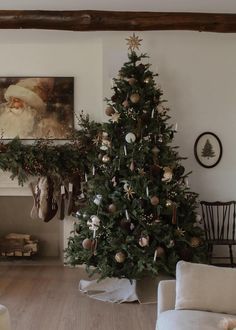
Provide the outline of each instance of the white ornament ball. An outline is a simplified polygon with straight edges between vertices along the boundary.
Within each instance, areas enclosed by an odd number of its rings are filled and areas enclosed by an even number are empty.
[[[127,133],[125,137],[125,139],[127,143],[131,143],[135,142],[136,138],[135,134],[130,132],[131,133]]]
[[[100,218],[99,220],[98,216],[94,215],[93,214],[90,218],[93,224],[98,225],[100,224]]]
[[[149,244],[149,237],[148,236],[146,237],[140,237],[139,241],[139,245],[142,247],[148,246]]]
[[[126,257],[124,253],[122,252],[117,252],[115,256],[115,260],[119,263],[123,263],[125,261]]]
[[[93,230],[97,230],[100,224],[100,220],[96,215],[93,215],[89,218],[91,219],[87,221],[87,225],[88,225],[90,230],[95,231]]]

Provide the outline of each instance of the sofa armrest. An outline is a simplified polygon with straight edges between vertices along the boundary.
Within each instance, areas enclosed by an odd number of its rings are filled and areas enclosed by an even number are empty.
[[[3,330],[11,330],[10,319],[8,310],[5,306],[1,305],[0,306],[0,329]]]
[[[162,312],[169,310],[175,309],[176,287],[176,280],[164,280],[160,282],[158,286],[158,291],[157,314],[158,315]]]

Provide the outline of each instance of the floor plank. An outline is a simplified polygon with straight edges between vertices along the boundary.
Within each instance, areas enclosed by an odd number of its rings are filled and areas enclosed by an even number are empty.
[[[114,304],[101,302],[87,297],[78,292],[79,279],[88,279],[83,269],[77,268],[69,268],[61,266],[6,266],[0,266],[0,303],[6,305],[10,312],[13,330],[120,330],[154,330],[156,318],[156,304],[150,304],[149,305],[136,303]]]

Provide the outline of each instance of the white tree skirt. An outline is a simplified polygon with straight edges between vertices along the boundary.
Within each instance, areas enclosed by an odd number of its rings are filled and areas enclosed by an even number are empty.
[[[136,289],[136,281],[133,279],[132,283],[127,279],[107,278],[101,281],[93,280],[91,281],[81,280],[79,284],[79,290],[90,297],[95,299],[108,302],[117,303],[130,302],[138,300]]]

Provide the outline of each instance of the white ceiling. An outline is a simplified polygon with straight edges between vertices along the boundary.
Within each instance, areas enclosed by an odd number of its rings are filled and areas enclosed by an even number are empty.
[[[80,10],[84,9],[99,10],[110,10],[133,11],[177,11],[200,12],[221,12],[236,13],[236,0],[13,0],[9,1],[9,0],[4,1],[0,0],[0,9],[25,9],[64,10]]]

